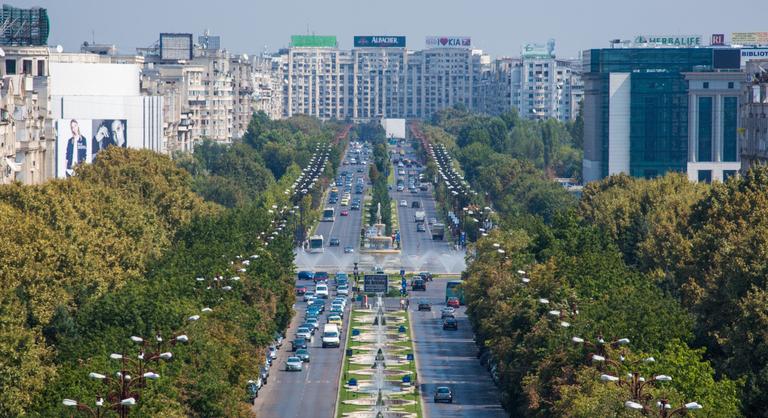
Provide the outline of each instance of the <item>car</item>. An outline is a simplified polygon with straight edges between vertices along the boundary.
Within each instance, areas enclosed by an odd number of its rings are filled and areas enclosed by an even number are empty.
[[[442,326],[443,330],[449,330],[447,329],[457,330],[458,328],[458,322],[455,317],[447,317],[443,320],[443,324]]]
[[[445,402],[452,403],[453,399],[453,395],[452,391],[449,387],[441,386],[442,387],[437,387],[434,396],[434,402],[436,403],[441,402]]]
[[[273,360],[277,358],[278,354],[278,350],[276,346],[273,345],[268,348],[268,354],[269,358]]]
[[[421,204],[420,201],[416,200],[413,200],[411,206],[413,208],[421,208]]]
[[[335,274],[334,278],[337,283],[342,279],[345,280],[349,277],[347,273],[343,271],[337,271]]]
[[[449,306],[444,306],[446,307],[441,308],[441,318],[444,319],[448,317],[454,317],[455,309]]]
[[[260,370],[260,377],[263,382],[263,383],[265,386],[268,382],[269,373],[269,369],[265,367],[261,367]]]
[[[429,219],[429,225],[433,225],[433,224],[437,223],[437,219],[433,217]]]
[[[408,205],[407,201],[405,200],[401,200],[400,202],[400,206],[403,207],[407,207]]]
[[[315,321],[319,321],[317,316],[312,316],[305,318],[305,319],[304,323],[300,325],[300,327],[307,328],[309,329],[310,333],[310,335],[314,335],[316,329],[314,325]],[[312,341],[310,338],[310,342]]]
[[[278,349],[282,346],[284,339],[284,338],[280,333],[276,332],[274,335],[274,340],[275,344]]]
[[[431,306],[429,302],[425,300],[423,300],[418,303],[418,311],[431,311]]]
[[[313,280],[315,274],[311,271],[299,271],[297,275],[298,279],[301,280]]]
[[[334,324],[341,326],[342,324],[342,319],[340,315],[332,314],[328,316],[327,323]]]
[[[360,210],[360,204],[358,203],[353,203],[350,208],[352,210]]]
[[[348,206],[349,204],[349,199],[342,199],[340,203],[341,206]]]
[[[263,382],[260,377],[255,380],[248,380],[246,388],[251,401],[258,397],[258,393],[263,386]]]
[[[294,352],[299,349],[303,348],[306,349],[307,347],[307,341],[303,338],[297,338],[292,341],[292,350],[290,351]]]
[[[324,284],[319,284],[315,286],[315,292],[318,298],[328,298],[329,294],[328,286]]]
[[[446,302],[446,305],[454,308],[457,309],[460,307],[460,300],[456,297],[449,297]]]
[[[348,295],[349,293],[349,288],[347,285],[343,285],[341,286],[337,286],[337,290],[336,288],[337,294],[345,295]]]
[[[347,216],[349,215],[349,211],[347,210],[342,210],[340,213],[341,216]]]
[[[329,277],[329,276],[328,272],[324,271],[319,271],[314,273],[314,278],[313,278],[315,282],[322,281],[327,281]]]
[[[424,280],[419,276],[415,277],[417,278],[412,279],[411,284],[411,290],[414,291],[426,291],[426,284]]]
[[[303,362],[300,357],[295,356],[291,356],[286,360],[285,365],[285,370],[288,371],[302,371]]]
[[[335,237],[334,237],[329,240],[329,246],[333,247],[336,246],[340,246],[340,242],[339,238]]]
[[[346,246],[345,248],[344,246],[344,253],[347,254],[354,253],[354,248],[350,246]]]
[[[426,232],[426,228],[424,224],[420,222],[420,223],[417,224],[416,228],[417,232]]]
[[[313,331],[319,329],[319,319],[316,317],[310,317],[306,319],[305,324],[308,326],[312,327]]]
[[[306,292],[307,290],[306,286],[296,286],[295,290],[295,294],[299,296],[303,296]]]
[[[315,295],[314,292],[310,291],[306,291],[303,295],[303,301],[308,302],[309,302],[315,299]]]
[[[364,171],[362,167],[358,167],[356,171],[359,173],[363,173],[363,171]]]
[[[298,328],[296,334],[297,338],[302,338],[308,341],[311,343],[313,338],[312,337],[312,333],[311,328],[302,326]]]
[[[432,281],[433,279],[433,275],[429,272],[423,271],[425,272],[419,272],[418,275],[422,277],[425,281]]]
[[[410,189],[410,193],[417,194],[419,190],[415,187],[411,188]]]
[[[404,190],[404,186],[401,184],[397,186],[397,190],[398,192],[402,192]]]
[[[310,362],[310,353],[308,349],[300,349],[296,351],[296,357],[298,357],[304,362]]]

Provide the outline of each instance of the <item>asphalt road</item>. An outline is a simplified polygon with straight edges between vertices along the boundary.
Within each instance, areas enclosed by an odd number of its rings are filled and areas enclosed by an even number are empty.
[[[321,337],[322,327],[326,322],[330,303],[326,303],[326,311],[320,318],[321,328],[315,332],[314,341],[309,345],[310,363],[304,363],[304,368],[301,372],[285,371],[285,360],[292,355],[290,341],[294,339],[297,327],[302,323],[306,304],[298,296],[294,309],[296,313],[287,332],[284,344],[279,350],[278,358],[273,361],[267,385],[263,387],[254,403],[254,410],[258,417],[302,418],[307,417],[329,418],[333,417],[346,338],[342,333],[342,344],[340,348],[322,348]],[[312,287],[311,281],[297,281],[297,284],[303,284]],[[345,330],[349,315],[345,314],[343,330]],[[330,283],[328,288],[335,289]]]
[[[502,418],[507,416],[500,404],[497,388],[493,384],[489,373],[476,358],[477,350],[469,322],[465,314],[465,308],[461,307],[455,314],[458,324],[458,330],[443,330],[440,310],[445,304],[445,279],[436,279],[428,283],[427,292],[411,292],[410,309],[418,371],[418,377],[423,400],[425,418],[462,417]],[[450,404],[445,403],[435,404],[432,399],[437,386],[450,386],[454,393],[454,403]],[[422,299],[427,299],[432,305],[432,312],[418,312],[418,301]]]

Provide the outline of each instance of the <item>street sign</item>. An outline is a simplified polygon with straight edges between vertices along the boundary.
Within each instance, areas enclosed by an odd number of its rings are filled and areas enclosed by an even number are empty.
[[[388,276],[385,274],[365,274],[364,277],[364,293],[388,293]]]
[[[400,276],[405,276],[405,271],[406,270],[402,269],[400,271]]]

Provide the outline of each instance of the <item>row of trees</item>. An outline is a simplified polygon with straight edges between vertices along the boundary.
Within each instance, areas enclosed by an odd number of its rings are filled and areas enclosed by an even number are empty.
[[[1,237],[0,252],[0,416],[65,416],[62,398],[74,399],[93,406],[97,396],[105,396],[105,384],[89,378],[89,371],[113,377],[120,364],[109,358],[112,352],[135,356],[139,346],[129,338],[136,335],[153,341],[158,334],[168,338],[183,333],[189,341],[174,346],[171,359],[154,369],[161,377],[147,385],[134,409],[140,416],[251,416],[244,383],[258,375],[266,344],[289,323],[293,298],[293,257],[291,239],[283,233],[270,242],[257,232],[273,229],[278,217],[270,208],[290,205],[284,190],[290,186],[302,160],[298,155],[276,178],[263,151],[247,143],[223,147],[207,143],[198,148],[194,158],[176,162],[151,152],[118,148],[106,149],[93,164],[77,168],[77,176],[36,186],[11,185],[0,187]],[[309,149],[314,142],[326,140],[336,127],[304,120],[269,122],[257,114],[248,133],[252,139],[257,131],[289,130],[299,149]],[[240,278],[228,281],[226,288],[213,277]],[[207,307],[199,321],[187,320]]]
[[[768,169],[758,166],[743,176],[709,186],[689,182],[683,174],[673,174],[647,181],[618,175],[586,186],[579,201],[549,179],[549,174],[536,163],[515,158],[509,147],[496,149],[479,140],[461,140],[454,134],[466,131],[473,118],[462,115],[441,114],[437,126],[423,127],[430,140],[445,143],[455,154],[472,185],[497,212],[501,226],[477,243],[464,278],[468,310],[481,350],[488,350],[501,389],[505,407],[517,416],[636,416],[624,404],[632,398],[626,387],[600,380],[602,375],[623,377],[634,371],[647,378],[660,374],[672,375],[672,381],[647,386],[649,396],[640,402],[654,409],[656,399],[667,399],[676,407],[693,400],[705,406],[694,415],[712,417],[763,416],[768,408],[767,358],[759,347],[765,346],[766,267],[767,229],[764,211],[768,209]],[[598,350],[613,360],[625,358],[616,365],[591,359]],[[601,337],[610,342],[627,337],[630,344],[593,346]],[[631,361],[650,357],[657,361],[630,365]]]
[[[392,214],[391,203],[391,199],[389,195],[388,180],[391,170],[391,166],[387,144],[386,134],[383,128],[378,124],[372,123],[355,126],[357,133],[353,135],[363,141],[369,142],[372,146],[373,162],[370,166],[369,171],[369,177],[372,183],[372,199],[369,211],[370,224],[376,223],[376,219],[377,209],[380,204],[382,221],[386,226],[386,234],[391,234]]]

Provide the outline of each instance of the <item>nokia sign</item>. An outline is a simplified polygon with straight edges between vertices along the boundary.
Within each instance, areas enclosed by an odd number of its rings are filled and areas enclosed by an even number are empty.
[[[387,47],[404,48],[406,45],[406,36],[354,36],[354,47],[360,48],[371,47]]]
[[[471,37],[457,37],[435,36],[431,36],[426,38],[426,46],[429,48],[467,48],[471,47]]]

